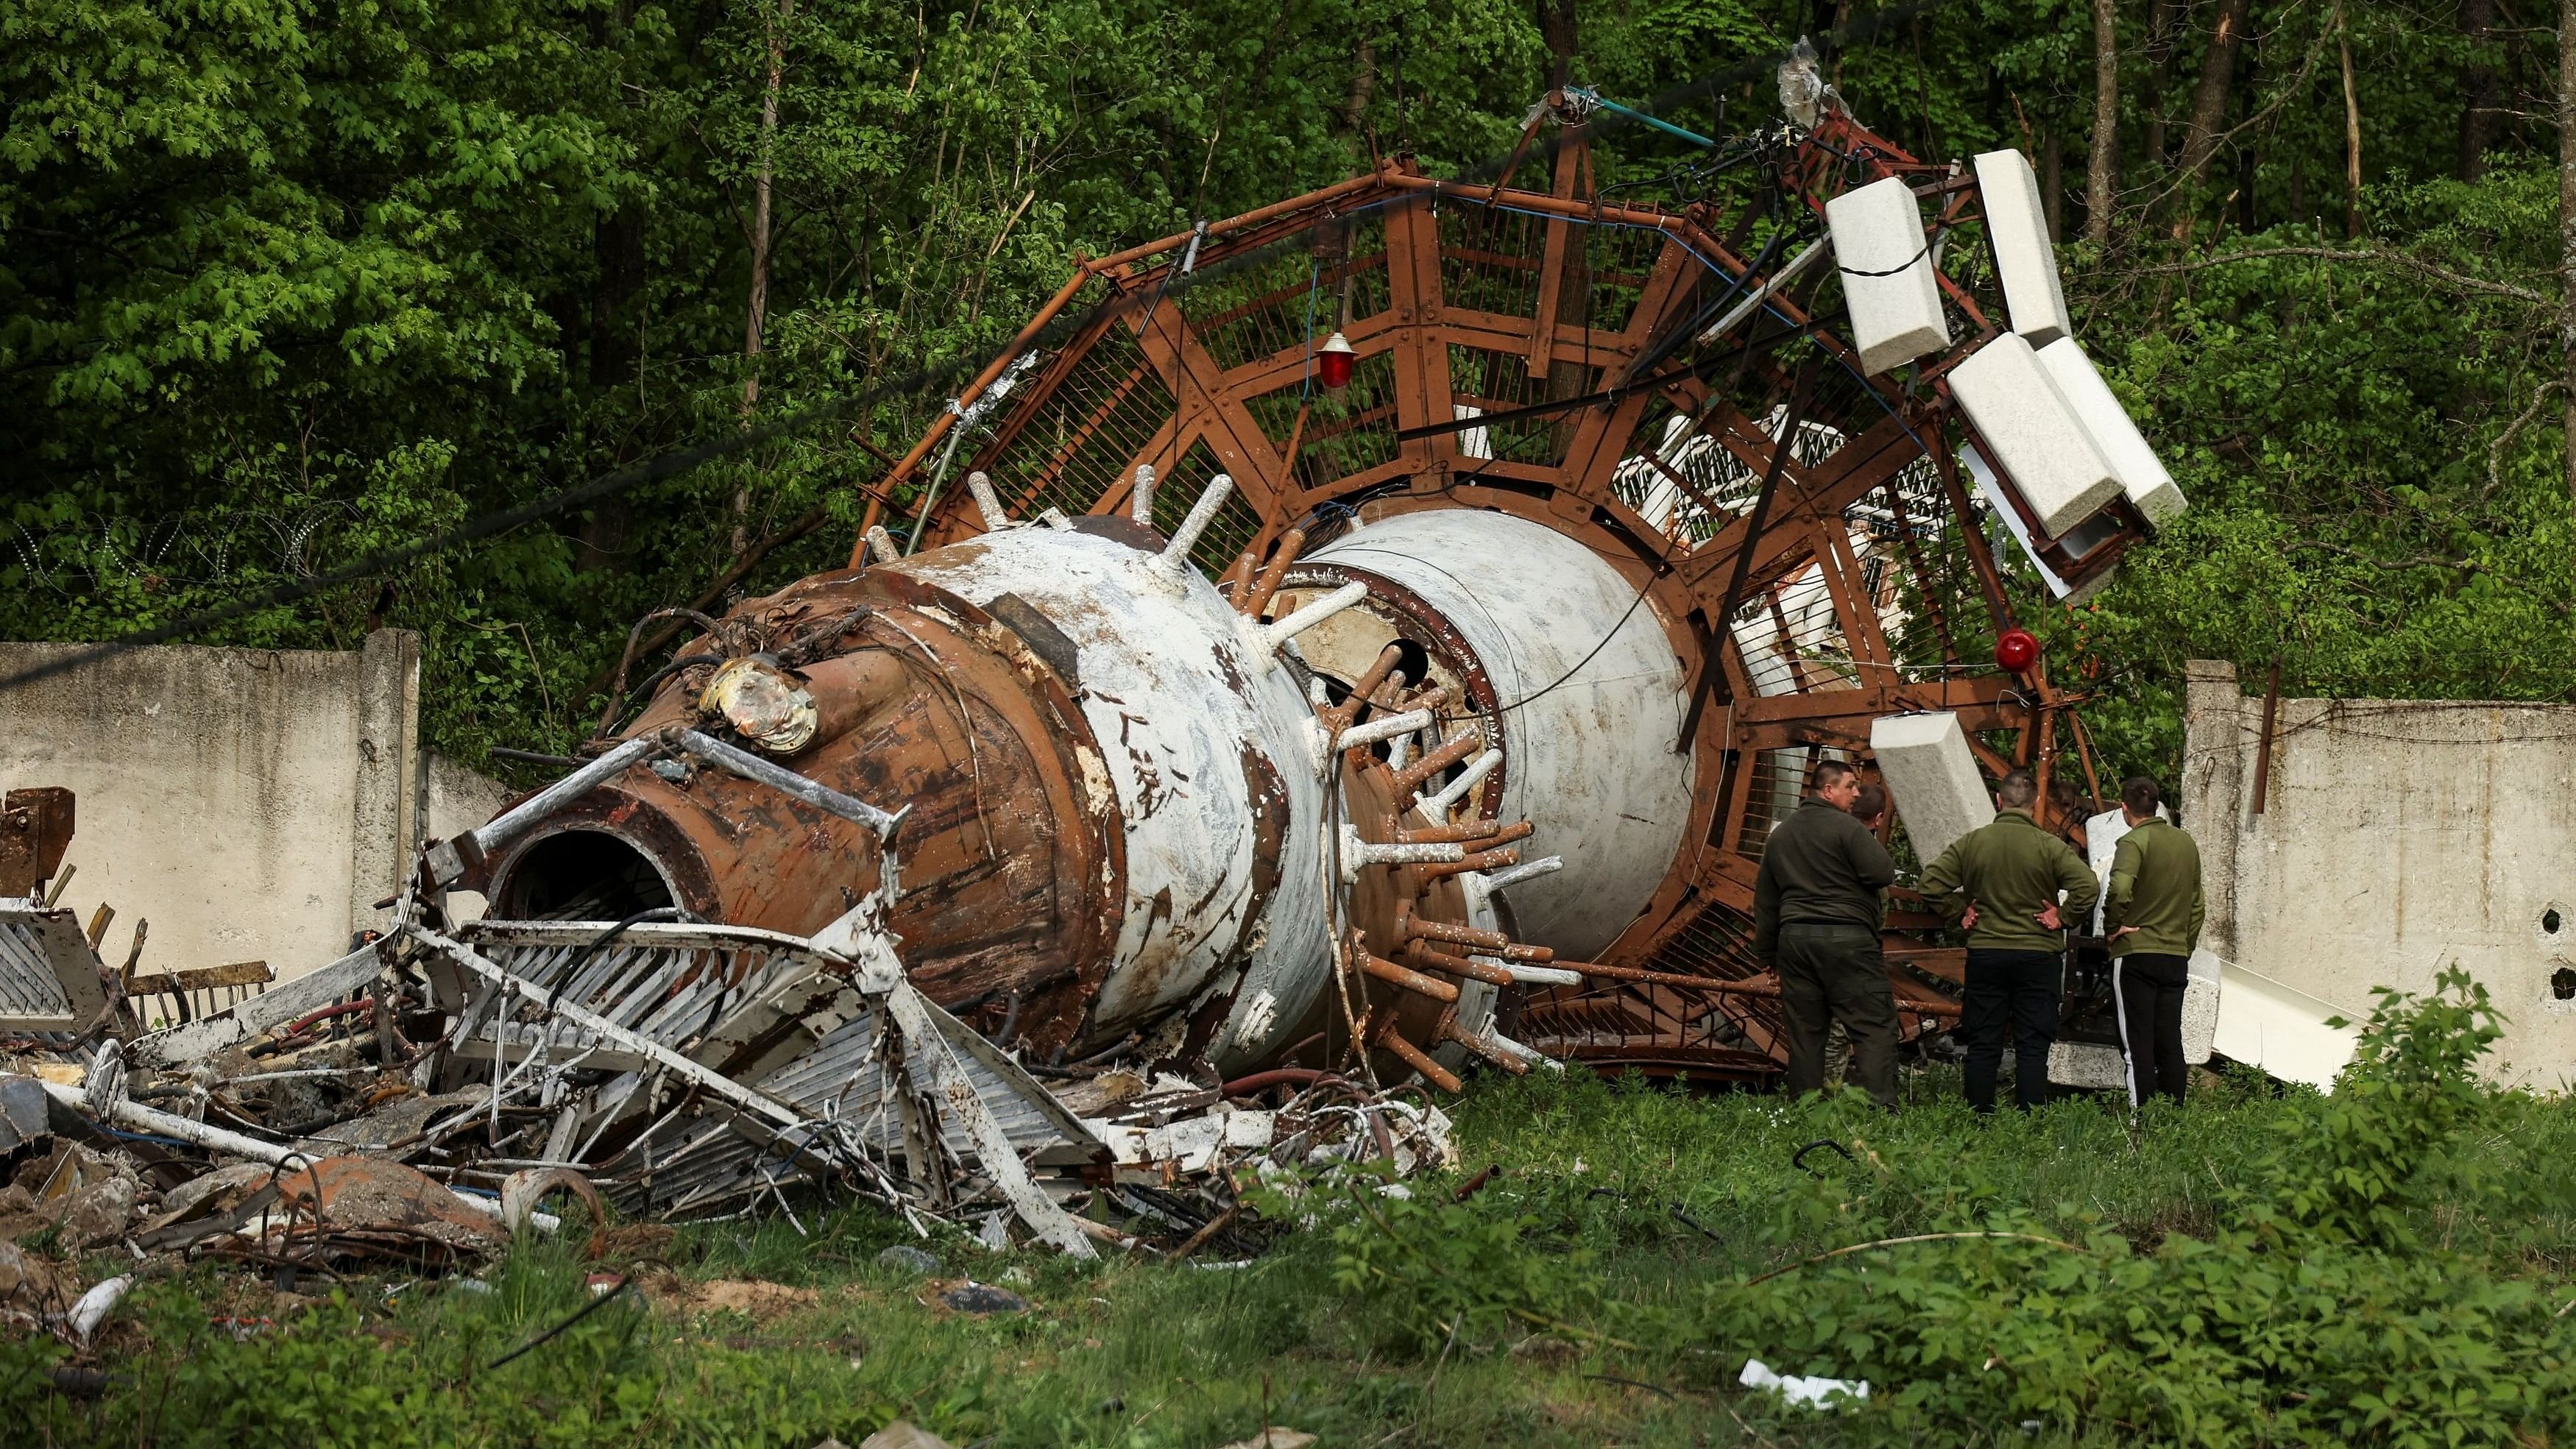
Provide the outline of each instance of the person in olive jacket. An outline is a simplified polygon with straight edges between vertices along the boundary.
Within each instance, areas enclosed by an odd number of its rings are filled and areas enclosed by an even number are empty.
[[[1861,787],[1849,765],[1827,759],[1814,767],[1808,797],[1767,838],[1756,882],[1754,952],[1778,976],[1789,1050],[1785,1085],[1793,1095],[1822,1089],[1828,1027],[1838,1019],[1849,1036],[1860,1084],[1882,1108],[1897,1106],[1895,1060],[1899,1023],[1880,947],[1881,892],[1894,881],[1893,861],[1879,840],[1849,810]]]
[[[2190,1070],[2182,1043],[2182,1012],[2190,958],[2206,915],[2199,856],[2193,837],[2160,816],[2161,790],[2154,780],[2137,776],[2122,784],[2122,810],[2129,829],[2117,842],[2103,913],[2113,964],[2112,983],[2134,1109],[2150,1094],[2181,1102]]]
[[[1919,887],[1927,904],[1968,929],[1964,1007],[1958,1035],[1966,1049],[1965,1094],[1977,1113],[1994,1112],[2006,1021],[2011,1023],[2016,1056],[2016,1104],[2026,1110],[2047,1100],[2049,1049],[2054,1039],[2063,984],[2064,923],[2088,914],[2101,893],[2098,879],[2065,842],[2039,825],[2031,812],[2038,790],[2030,770],[2009,771],[1996,789],[1997,818],[1955,840],[1923,873]]]

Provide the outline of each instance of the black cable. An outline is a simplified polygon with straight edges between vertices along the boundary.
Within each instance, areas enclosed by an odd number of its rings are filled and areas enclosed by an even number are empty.
[[[1572,680],[1615,639],[1647,597],[1660,574],[1650,574],[1618,621],[1584,657],[1549,685],[1515,702],[1497,707],[1494,713],[1499,716],[1532,704]]]
[[[498,1369],[558,1336],[627,1291],[633,1282],[632,1274],[620,1276],[616,1284],[548,1330],[485,1366],[487,1372]]]
[[[1838,1153],[1849,1163],[1857,1165],[1858,1160],[1853,1153],[1836,1141],[1829,1138],[1813,1140],[1797,1150],[1792,1159],[1793,1167],[1820,1178],[1824,1175],[1805,1165],[1806,1156],[1819,1148],[1828,1148]]]
[[[680,907],[667,905],[639,911],[622,919],[582,946],[558,976],[558,980],[569,983],[581,967],[603,947],[635,925],[649,921],[685,918],[686,912]]]

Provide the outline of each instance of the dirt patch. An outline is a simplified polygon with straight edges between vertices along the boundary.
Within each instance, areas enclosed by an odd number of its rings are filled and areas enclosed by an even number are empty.
[[[816,1305],[820,1295],[813,1289],[757,1280],[714,1280],[691,1282],[667,1275],[646,1285],[652,1302],[664,1311],[691,1315],[718,1312],[742,1313],[756,1322],[767,1322]]]

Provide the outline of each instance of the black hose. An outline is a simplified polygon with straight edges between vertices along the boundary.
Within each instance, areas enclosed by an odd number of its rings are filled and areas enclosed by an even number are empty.
[[[1817,1139],[1801,1147],[1792,1157],[1793,1167],[1806,1171],[1819,1178],[1825,1175],[1807,1166],[1805,1160],[1808,1154],[1819,1148],[1830,1148],[1839,1154],[1849,1163],[1857,1165],[1858,1159],[1847,1149],[1833,1139]]]
[[[686,918],[686,911],[679,906],[665,905],[639,911],[619,921],[584,945],[563,969],[558,979],[569,982],[583,965],[602,948],[636,924],[651,921]]]
[[[628,1290],[633,1281],[632,1274],[621,1276],[615,1285],[600,1294],[558,1324],[506,1354],[486,1365],[486,1371],[496,1370],[556,1337]]]

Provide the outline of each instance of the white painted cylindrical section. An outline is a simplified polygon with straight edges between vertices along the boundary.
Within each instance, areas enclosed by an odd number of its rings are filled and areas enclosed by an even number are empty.
[[[1531,845],[1565,859],[1564,870],[1513,886],[1511,902],[1523,939],[1581,958],[1615,941],[1646,905],[1678,856],[1692,805],[1694,756],[1673,752],[1685,704],[1685,676],[1658,605],[1583,545],[1540,524],[1487,510],[1443,509],[1408,513],[1365,525],[1308,557],[1313,568],[1343,567],[1396,584],[1445,618],[1481,666],[1503,710],[1501,819],[1527,818],[1535,828]]]
[[[1123,922],[1113,962],[1075,1046],[1101,1046],[1237,984],[1236,1032],[1209,1048],[1221,1068],[1254,1060],[1279,1047],[1329,979],[1331,961],[1322,869],[1322,789],[1315,766],[1313,716],[1290,670],[1252,647],[1227,601],[1194,569],[1173,573],[1154,555],[1100,534],[1050,529],[1016,529],[980,538],[962,557],[943,550],[903,560],[901,570],[982,605],[1009,593],[1056,625],[1075,646],[1079,704],[1096,740],[1123,820],[1127,879]],[[1256,843],[1263,818],[1285,821],[1276,886],[1264,902],[1255,892]]]

